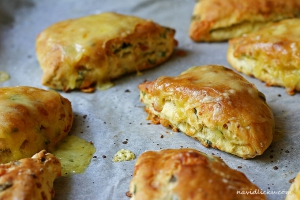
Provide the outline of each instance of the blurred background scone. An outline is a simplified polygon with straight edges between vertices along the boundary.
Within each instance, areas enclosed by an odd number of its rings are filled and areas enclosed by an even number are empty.
[[[17,87],[6,87],[0,88],[0,159],[0,163],[5,163],[9,161],[17,160],[23,158],[32,156],[36,153],[44,149],[48,150],[53,150],[60,141],[66,137],[72,126],[73,120],[73,114],[70,100],[63,97],[58,93],[54,91],[49,91],[27,86],[19,86]]]
[[[130,191],[132,195],[131,200],[202,200],[218,200],[216,199],[231,200],[235,199],[244,200],[249,199],[253,200],[266,199],[265,195],[261,193],[261,191],[257,186],[250,182],[244,174],[229,167],[219,158],[211,155],[207,155],[194,149],[166,149],[168,150],[154,151],[149,151],[140,155],[135,165],[133,177],[130,183]],[[257,193],[249,195],[245,193],[250,193],[252,191]]]
[[[26,158],[16,161],[5,164],[0,164],[0,200],[11,200],[16,199],[21,200],[49,200],[53,198],[55,193],[54,191],[53,184],[54,180],[61,175],[61,170],[62,168],[60,162],[56,157],[49,153],[48,154],[44,149],[30,158]]]
[[[260,30],[238,38],[232,39],[229,42],[229,46],[227,54],[227,60],[235,69],[247,75],[253,76],[265,82],[270,86],[272,85],[285,87],[287,92],[292,95],[296,91],[300,91],[300,19],[287,19],[265,27]]]
[[[100,14],[87,16],[80,18],[67,20],[56,23],[47,28],[39,34],[36,40],[36,52],[39,63],[44,72],[42,80],[42,84],[51,88],[66,91],[75,89],[79,89],[85,92],[92,92],[96,86],[105,89],[111,86],[110,81],[126,74],[151,68],[165,61],[170,57],[177,42],[174,38],[175,30],[170,28],[164,27],[150,20],[141,19],[137,17],[108,12]]]
[[[236,37],[242,36],[244,34],[257,30],[266,25],[283,19],[300,17],[300,0],[225,0],[199,0],[195,5],[189,32],[191,39],[197,42],[204,41],[221,41]]]
[[[148,118],[155,124],[161,124],[167,127],[172,127],[174,131],[181,131],[187,135],[198,140],[205,146],[210,146],[246,159],[261,155],[268,148],[272,141],[274,129],[274,117],[272,111],[266,102],[265,96],[256,87],[241,76],[232,70],[221,66],[211,65],[205,66],[198,66],[190,68],[176,77],[170,77],[162,76],[153,81],[143,83],[139,85],[140,93],[140,100],[146,105],[145,109],[148,114]]]

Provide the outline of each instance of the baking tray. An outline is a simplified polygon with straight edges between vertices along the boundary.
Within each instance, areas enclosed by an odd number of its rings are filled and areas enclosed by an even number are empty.
[[[290,180],[294,178],[300,169],[298,162],[300,125],[299,121],[300,93],[291,96],[286,93],[284,88],[276,87],[268,87],[263,83],[253,78],[244,76],[247,80],[256,85],[258,89],[266,95],[267,101],[274,113],[276,126],[274,141],[262,156],[247,160],[210,148],[205,148],[197,141],[186,136],[182,133],[174,132],[159,125],[150,124],[146,119],[147,114],[143,111],[143,105],[139,100],[139,92],[136,86],[146,80],[152,80],[162,75],[176,76],[191,66],[210,64],[218,64],[231,68],[226,59],[226,54],[228,46],[227,42],[219,43],[193,43],[188,36],[188,29],[195,1],[189,0],[89,0],[82,1],[68,0],[1,0],[0,5],[0,70],[6,72],[10,75],[10,79],[0,84],[1,87],[23,85],[31,86],[48,89],[41,85],[42,72],[36,59],[35,52],[35,41],[37,34],[50,25],[62,20],[109,11],[134,15],[152,20],[160,24],[176,29],[176,38],[179,44],[170,60],[156,68],[145,71],[140,75],[133,74],[114,81],[115,86],[105,91],[97,91],[91,94],[75,91],[61,94],[72,102],[75,119],[70,134],[78,136],[88,141],[92,141],[97,149],[86,172],[68,177],[59,177],[54,183],[56,194],[54,199],[59,200],[78,199],[109,199],[116,200],[129,199],[125,194],[129,189],[129,183],[132,177],[135,161],[117,162],[112,161],[114,154],[121,149],[130,149],[137,157],[147,150],[157,150],[169,148],[194,148],[206,153],[220,156],[229,166],[242,172],[254,183],[267,193],[267,199],[285,199],[285,194],[291,185]]]

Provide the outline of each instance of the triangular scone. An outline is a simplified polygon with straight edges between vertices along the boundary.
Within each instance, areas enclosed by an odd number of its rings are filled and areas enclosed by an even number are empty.
[[[286,88],[287,93],[292,94],[296,91],[300,91],[300,19],[287,19],[263,28],[260,30],[244,36],[242,37],[230,40],[227,55],[228,62],[237,70],[244,73],[244,74],[253,76],[263,81],[268,85],[273,85],[282,86]]]
[[[196,3],[194,10],[189,32],[191,39],[198,42],[201,41],[220,41],[241,36],[244,34],[257,30],[266,25],[283,19],[300,17],[300,0],[272,0],[274,1],[266,0],[201,0]]]
[[[160,123],[165,126],[171,126],[175,131],[178,130],[198,140],[205,146],[210,146],[246,159],[260,155],[265,151],[272,141],[274,128],[274,119],[273,114],[266,102],[265,95],[258,91],[256,87],[241,76],[232,70],[221,66],[209,65],[205,66],[192,67],[177,77],[161,77],[151,82],[146,82],[139,85],[140,93],[140,99],[146,106],[145,110],[149,113],[148,119],[151,119],[153,123]]]
[[[232,200],[236,199],[241,200],[265,200],[266,197],[259,188],[255,185],[242,173],[227,166],[225,162],[218,157],[205,154],[193,149],[168,149],[159,151],[149,151],[142,154],[138,159],[135,166],[133,177],[130,183],[130,191],[132,195],[131,200],[173,200],[177,199],[184,200]]]
[[[54,196],[54,192],[53,183],[56,177],[61,176],[61,166],[60,162],[56,157],[49,153],[44,150],[34,155],[32,158],[25,158],[18,161],[13,161],[9,163],[5,164],[0,164],[0,199],[6,200],[11,199],[34,200],[51,200]]]
[[[175,30],[167,27],[162,26],[150,20],[142,19],[137,17],[109,12],[99,14],[86,16],[80,18],[67,20],[56,23],[43,30],[38,36],[36,40],[36,48],[37,58],[44,72],[42,83],[51,88],[67,91],[67,90],[80,89],[85,92],[93,91],[96,85],[104,89],[109,86],[108,82],[125,74],[136,72],[154,67],[165,61],[170,57],[177,42],[174,38]]]

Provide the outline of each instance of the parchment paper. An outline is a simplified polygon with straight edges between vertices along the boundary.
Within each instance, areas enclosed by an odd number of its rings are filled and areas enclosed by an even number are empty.
[[[136,86],[145,80],[152,80],[162,75],[176,76],[188,68],[195,65],[218,64],[231,68],[226,59],[227,42],[219,43],[193,43],[188,36],[188,29],[195,1],[191,0],[86,0],[82,1],[68,0],[1,0],[0,5],[0,70],[8,72],[11,77],[8,81],[0,84],[1,87],[23,85],[31,86],[48,89],[41,85],[42,72],[36,59],[35,52],[35,39],[38,33],[50,25],[62,20],[103,12],[110,11],[134,15],[152,20],[160,24],[177,29],[176,38],[179,44],[173,56],[169,61],[154,69],[146,71],[140,76],[133,74],[115,81],[115,86],[105,91],[98,91],[90,94],[78,92],[60,93],[71,101],[75,115],[74,124],[70,133],[93,142],[97,150],[87,170],[82,174],[59,178],[54,182],[56,200],[75,200],[101,199],[124,200],[129,199],[125,194],[129,189],[129,183],[132,177],[135,160],[115,163],[111,160],[117,151],[123,148],[133,151],[137,157],[147,150],[158,150],[168,148],[194,148],[206,153],[220,156],[229,166],[242,172],[265,192],[274,193],[267,195],[268,199],[285,199],[285,193],[291,185],[290,181],[300,170],[298,161],[300,150],[298,145],[300,132],[299,113],[300,93],[289,97],[284,88],[274,87],[266,87],[265,84],[253,78],[245,76],[247,80],[253,83],[266,95],[267,101],[274,113],[276,122],[275,140],[262,156],[247,160],[210,148],[205,148],[198,142],[182,133],[176,133],[159,125],[153,125],[145,119],[147,115],[143,109],[143,105],[139,100],[139,92]],[[179,51],[184,51],[186,55],[182,56]]]

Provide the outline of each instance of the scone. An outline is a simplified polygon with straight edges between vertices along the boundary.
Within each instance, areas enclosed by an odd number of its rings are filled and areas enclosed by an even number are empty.
[[[299,200],[300,198],[300,173],[298,173],[294,180],[294,181],[291,185],[287,193],[285,200]]]
[[[149,151],[140,155],[135,165],[133,177],[130,183],[130,192],[132,196],[131,200],[203,200],[215,200],[219,199],[226,200],[231,200],[235,199],[244,200],[248,199],[255,200],[267,199],[265,196],[257,186],[250,182],[246,176],[241,172],[232,169],[228,166],[219,158],[211,155],[207,155],[194,149],[166,149],[168,150],[154,151]],[[252,191],[251,195],[248,194]]]
[[[263,28],[260,30],[249,34],[245,36],[230,40],[227,55],[228,62],[237,70],[247,75],[253,76],[263,81],[268,85],[272,85],[285,87],[287,92],[292,95],[296,91],[300,91],[300,19],[287,19]]]
[[[201,0],[196,3],[194,9],[192,19],[190,26],[189,34],[191,39],[197,42],[204,41],[221,41],[236,37],[242,36],[244,34],[257,30],[266,25],[283,19],[299,17],[300,15],[300,0],[225,0]]]
[[[44,72],[42,80],[42,84],[51,88],[65,91],[77,89],[87,92],[93,91],[96,86],[103,89],[110,86],[110,81],[128,73],[137,72],[151,68],[167,60],[171,55],[177,43],[174,38],[175,30],[167,27],[162,26],[150,20],[141,19],[137,17],[108,12],[100,14],[87,16],[80,18],[67,20],[56,23],[47,28],[39,34],[36,40],[36,48],[37,58]]]
[[[4,164],[0,164],[0,199],[3,200],[15,199],[24,200],[51,200],[54,196],[54,192],[53,183],[56,177],[60,176],[61,172],[61,166],[60,162],[56,157],[49,153],[44,150],[34,155],[32,158],[26,158],[16,161]]]
[[[0,163],[4,163],[32,156],[36,153],[44,149],[49,150],[53,150],[58,143],[64,138],[66,137],[71,128],[73,120],[73,114],[71,104],[69,100],[63,97],[58,93],[54,91],[48,91],[32,87],[22,86],[17,87],[6,87],[0,88]]]
[[[256,87],[234,71],[222,66],[209,65],[205,66],[198,66],[190,68],[177,77],[167,77],[163,76],[151,82],[146,82],[139,85],[140,95],[140,99],[145,105],[145,109],[148,114],[148,118],[155,124],[161,124],[167,127],[172,127],[174,131],[181,131],[187,135],[198,140],[206,147],[210,146],[246,159],[260,155],[265,151],[272,141],[274,129],[274,118],[271,109],[267,104],[264,94],[258,91]]]

